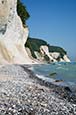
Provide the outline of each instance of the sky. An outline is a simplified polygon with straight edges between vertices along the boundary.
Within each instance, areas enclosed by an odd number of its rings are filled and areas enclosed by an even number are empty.
[[[22,0],[22,1],[26,6],[28,13],[29,11],[30,17],[27,21],[27,24],[29,28],[30,32],[30,36],[35,38],[39,38],[45,40],[51,45],[63,47],[67,52],[72,61],[76,60],[76,0]]]

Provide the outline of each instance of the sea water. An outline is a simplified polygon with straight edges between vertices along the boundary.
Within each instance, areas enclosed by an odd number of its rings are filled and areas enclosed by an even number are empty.
[[[62,82],[58,82],[57,84],[64,85],[68,85],[72,87],[76,87],[76,62],[69,62],[71,63],[65,62],[59,62],[59,63],[45,64],[33,65],[33,70],[36,75],[40,78],[45,80],[49,82],[53,82],[56,83],[56,82],[53,81],[60,81]]]

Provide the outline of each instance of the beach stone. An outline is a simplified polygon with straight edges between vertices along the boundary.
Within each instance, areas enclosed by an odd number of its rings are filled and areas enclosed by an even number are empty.
[[[63,80],[55,80],[55,82],[63,82]]]
[[[72,92],[70,88],[69,87],[65,87],[65,91],[66,90],[70,92]]]
[[[68,92],[64,87],[60,87],[50,83],[49,86],[44,82],[41,80],[36,79],[36,77],[33,73],[28,70],[27,66],[24,67],[24,68],[20,65],[7,65],[0,68],[0,73],[1,77],[2,75],[7,77],[7,74],[9,77],[13,76],[13,81],[12,79],[9,81],[0,80],[1,87],[0,90],[0,114],[3,115],[75,115],[76,113],[76,102],[75,104],[74,100],[76,97],[75,95],[74,95],[70,97],[71,92]],[[17,87],[19,87],[19,91],[16,90]],[[74,101],[71,101],[71,97],[72,99]],[[40,83],[43,82],[43,84]],[[30,76],[31,73],[31,78]],[[65,96],[66,98],[63,97]],[[5,80],[5,77],[4,78]]]

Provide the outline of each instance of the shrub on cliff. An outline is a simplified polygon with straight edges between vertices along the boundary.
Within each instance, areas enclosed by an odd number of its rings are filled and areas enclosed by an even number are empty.
[[[62,59],[64,55],[68,53],[62,48],[58,46],[52,46],[48,45],[49,49],[49,52],[59,52],[61,56]]]
[[[26,21],[30,16],[27,10],[26,9],[26,8],[21,1],[22,0],[17,0],[17,12],[21,19],[23,23],[24,26],[26,22]]]
[[[43,45],[47,45],[47,42],[43,40],[35,38],[30,38],[30,37],[27,39],[27,43],[26,41],[25,47],[28,47],[31,51],[32,56],[35,58],[37,57],[35,55],[34,52],[35,51],[39,52],[40,50],[40,46]]]

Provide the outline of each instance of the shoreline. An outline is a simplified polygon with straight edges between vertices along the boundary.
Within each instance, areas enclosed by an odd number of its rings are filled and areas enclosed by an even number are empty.
[[[67,86],[61,85],[56,84],[56,82],[50,82],[49,80],[49,82],[45,80],[44,80],[41,78],[40,78],[34,74],[35,73],[28,68],[28,70],[26,66],[21,66],[23,69],[27,71],[27,72],[30,76],[30,78],[34,79],[34,81],[35,79],[37,83],[46,87],[51,88],[56,88],[53,90],[56,90],[56,94],[57,92],[60,96],[60,93],[64,93],[63,97],[62,98],[66,97],[64,98],[66,98],[71,102],[75,103],[76,105],[76,100],[75,102],[73,98],[72,100],[72,96],[74,96],[75,95],[76,97],[76,90],[72,91],[69,86],[65,85]],[[30,74],[31,72],[31,75]],[[56,81],[56,80],[55,79],[55,81]]]
[[[76,76],[75,78],[76,70],[76,64],[74,61],[73,64],[68,62],[69,63],[63,62],[61,63],[56,63],[50,64],[46,65],[48,64],[41,65],[43,64],[33,66],[34,69],[32,69],[35,73],[37,76],[38,77],[42,79],[57,85],[63,86],[67,86],[68,87],[72,90],[76,90],[75,86],[76,88]],[[36,66],[36,70],[35,68]]]
[[[40,79],[36,77],[34,73],[30,70],[29,69],[30,66],[26,65],[7,65],[0,68],[0,76],[2,76],[2,78],[0,81],[0,114],[3,115],[13,115],[43,115],[75,115],[76,113],[76,95],[72,94],[72,93],[68,87],[63,87],[57,86],[51,83],[49,83]],[[3,80],[3,76],[4,78],[6,80]]]

